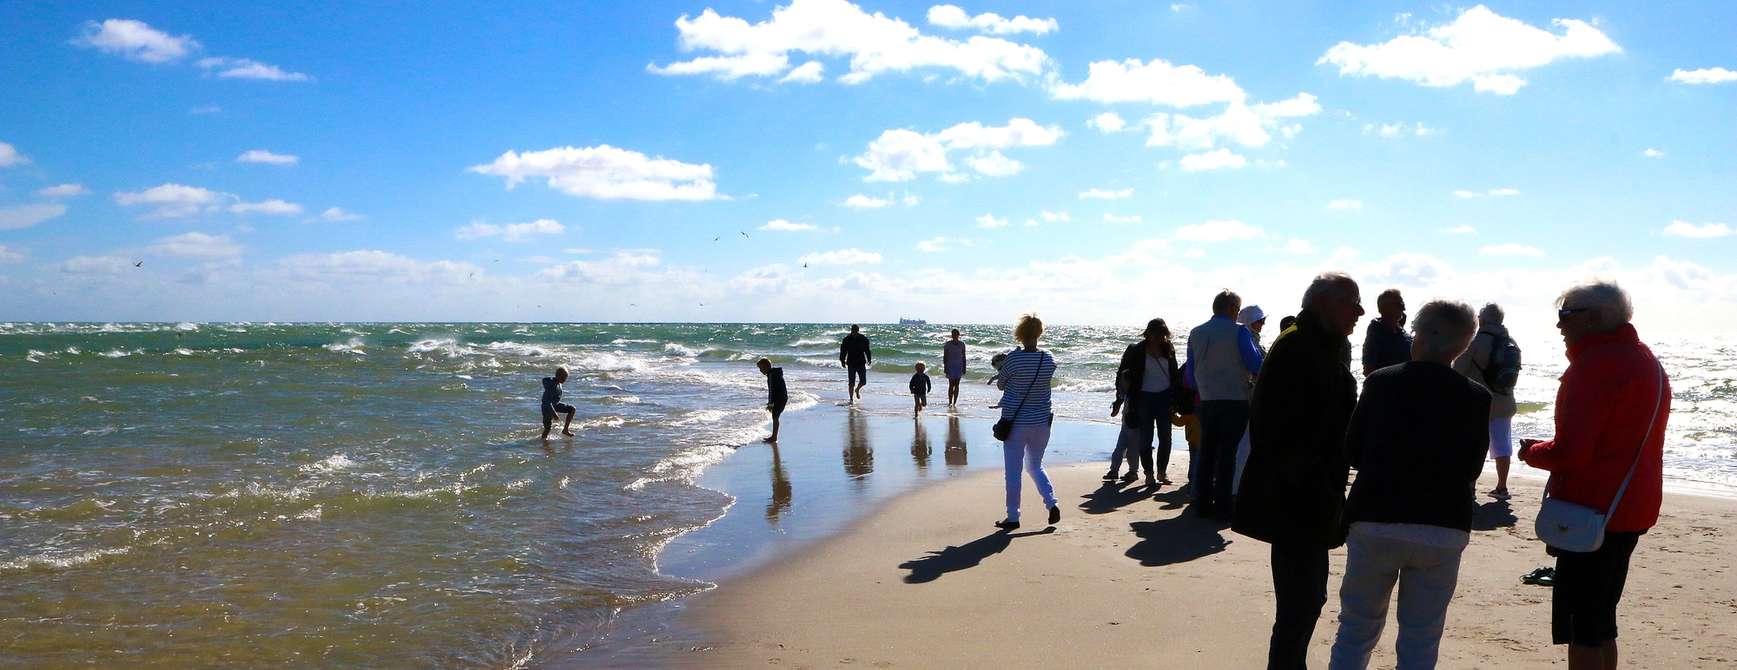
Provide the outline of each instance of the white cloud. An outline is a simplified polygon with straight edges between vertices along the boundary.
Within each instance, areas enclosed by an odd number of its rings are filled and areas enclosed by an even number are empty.
[[[227,236],[212,235],[196,232],[189,232],[184,234],[161,238],[151,243],[146,249],[149,253],[171,257],[210,260],[218,260],[239,257],[242,252],[242,247]]]
[[[1172,12],[1182,12],[1188,10],[1193,9],[1194,5],[1186,3],[1172,3],[1168,6]]]
[[[1183,170],[1191,172],[1242,168],[1246,163],[1246,158],[1223,148],[1212,151],[1186,155],[1180,159],[1179,164]]]
[[[1174,65],[1161,59],[1143,62],[1138,59],[1128,59],[1123,61],[1096,61],[1088,65],[1088,78],[1077,84],[1070,84],[1053,78],[1048,85],[1052,97],[1063,100],[1085,100],[1103,103],[1119,103],[1142,102],[1179,108],[1183,108],[1216,103],[1241,102],[1246,94],[1228,75],[1207,75],[1198,65]]]
[[[986,213],[975,218],[976,224],[978,228],[993,229],[1009,226],[1009,220],[1005,218],[997,218],[990,214]]]
[[[338,207],[330,207],[320,213],[318,220],[326,222],[346,222],[360,220],[366,218],[361,215],[350,212]]]
[[[1655,148],[1650,148],[1650,147],[1643,150],[1642,155],[1649,158],[1661,158],[1665,156],[1664,152]]]
[[[1316,97],[1306,92],[1279,102],[1248,105],[1240,101],[1231,102],[1219,115],[1197,118],[1182,114],[1161,113],[1148,117],[1141,124],[1149,130],[1146,146],[1173,146],[1190,150],[1203,150],[1213,148],[1223,142],[1233,142],[1241,146],[1255,148],[1268,145],[1274,130],[1288,138],[1300,133],[1300,124],[1285,122],[1290,119],[1315,115],[1322,110]]]
[[[203,188],[171,183],[166,183],[143,191],[115,193],[114,200],[122,206],[146,206],[154,208],[141,217],[147,219],[182,218],[195,215],[218,207],[222,201],[235,197]]]
[[[1517,189],[1506,187],[1494,188],[1482,192],[1462,189],[1455,190],[1451,192],[1454,197],[1462,199],[1470,199],[1483,197],[1487,196],[1492,197],[1510,197],[1519,195],[1520,193]]]
[[[59,268],[62,273],[66,274],[90,276],[107,275],[115,275],[134,268],[132,261],[126,258],[111,255],[107,256],[76,256],[61,263]]]
[[[1060,27],[1054,18],[1033,18],[1021,15],[1010,18],[1006,18],[994,13],[987,13],[971,16],[960,7],[952,5],[935,5],[928,10],[927,19],[930,24],[949,29],[967,29],[999,35],[1026,33],[1040,35],[1055,31]]]
[[[1065,211],[1054,212],[1047,210],[1041,210],[1040,216],[1044,222],[1055,223],[1071,221],[1071,215]]]
[[[1551,26],[1562,29],[1559,34],[1499,15],[1480,4],[1461,13],[1453,22],[1429,28],[1424,33],[1400,35],[1384,43],[1365,45],[1342,41],[1328,50],[1316,63],[1335,65],[1342,76],[1369,76],[1401,79],[1432,87],[1453,87],[1469,81],[1477,91],[1511,96],[1527,83],[1515,73],[1536,68],[1561,59],[1594,57],[1621,52],[1621,48],[1590,22],[1572,19],[1552,19]]]
[[[1102,112],[1086,122],[1088,126],[1096,129],[1105,134],[1119,132],[1127,128],[1127,122],[1119,115],[1113,112]]]
[[[1103,189],[1094,187],[1078,194],[1079,199],[1096,199],[1109,200],[1124,199],[1132,196],[1134,192],[1133,187],[1116,190]]]
[[[771,18],[753,24],[741,18],[722,16],[709,7],[696,17],[682,16],[675,21],[682,52],[710,52],[700,57],[667,65],[649,64],[648,71],[669,75],[712,74],[726,80],[749,76],[768,77],[786,72],[792,54],[848,59],[849,70],[839,81],[857,85],[883,73],[928,69],[950,70],[962,76],[991,82],[1040,74],[1050,59],[1038,48],[998,38],[978,35],[960,41],[926,34],[902,20],[877,13],[870,14],[847,0],[794,0],[773,10]]]
[[[861,194],[855,194],[846,199],[845,206],[858,209],[873,209],[882,208],[893,204],[893,200],[874,197]]]
[[[882,262],[881,254],[874,252],[869,252],[854,248],[848,248],[832,251],[810,253],[799,258],[797,263],[820,265],[851,265],[878,264]]]
[[[852,159],[855,164],[870,171],[865,181],[910,181],[925,173],[936,173],[944,181],[956,183],[969,177],[955,170],[948,154],[956,151],[970,154],[966,161],[975,171],[986,176],[1005,176],[1019,171],[1019,164],[999,153],[1001,149],[1054,145],[1064,133],[1058,126],[1042,126],[1029,119],[1015,117],[1004,126],[986,126],[978,122],[960,123],[933,134],[926,134],[907,129],[892,129],[885,131],[868,146],[866,151]]]
[[[25,257],[23,253],[14,249],[8,247],[4,245],[0,245],[0,264],[13,263],[21,262]]]
[[[281,166],[294,165],[299,162],[299,156],[284,154],[279,154],[263,149],[252,149],[241,154],[234,160],[241,163],[267,164]]]
[[[1516,196],[1520,193],[1517,189],[1511,188],[1496,188],[1488,190],[1487,194],[1493,197],[1503,197]]]
[[[39,197],[50,198],[64,198],[81,196],[89,194],[89,190],[81,184],[73,183],[66,183],[39,189],[36,193]]]
[[[544,218],[525,223],[507,224],[503,225],[475,222],[455,230],[455,235],[458,239],[467,240],[497,237],[501,237],[510,242],[522,241],[537,235],[550,235],[559,234],[565,231],[565,227],[555,220]]]
[[[759,230],[765,231],[786,232],[811,232],[819,229],[812,224],[792,222],[784,219],[774,219],[759,227]]]
[[[1445,229],[1441,232],[1452,235],[1472,235],[1477,233],[1477,229],[1475,227],[1468,225],[1460,225]]]
[[[823,78],[824,64],[819,61],[810,61],[789,71],[784,77],[780,79],[778,83],[799,83],[808,84],[820,82]]]
[[[1364,135],[1374,135],[1386,139],[1393,139],[1409,134],[1416,137],[1427,137],[1441,134],[1443,131],[1420,122],[1415,122],[1409,125],[1402,122],[1396,123],[1366,123],[1361,127]]]
[[[1732,230],[1727,224],[1715,223],[1695,224],[1679,220],[1675,220],[1662,230],[1662,234],[1666,236],[1696,239],[1711,239],[1727,237],[1732,234]]]
[[[1480,248],[1479,253],[1484,255],[1499,256],[1517,256],[1538,257],[1546,255],[1544,251],[1536,247],[1515,243],[1502,243],[1504,244],[1487,245]]]
[[[528,178],[546,178],[548,186],[573,196],[606,200],[621,199],[655,201],[672,200],[711,200],[720,198],[713,181],[713,167],[708,164],[691,164],[606,145],[578,148],[570,146],[521,153],[509,150],[490,163],[470,167],[467,171],[504,178],[510,190]]]
[[[189,35],[173,36],[155,29],[143,22],[130,19],[107,19],[100,23],[88,22],[84,24],[84,33],[72,43],[75,45],[121,56],[130,60],[149,63],[164,63],[182,59],[200,48],[200,44]]]
[[[385,283],[416,285],[430,283],[461,283],[468,277],[482,272],[482,268],[469,263],[442,260],[427,262],[380,250],[355,250],[321,254],[297,254],[278,260],[277,267],[288,279],[300,282],[325,284],[337,281],[366,284]]]
[[[1141,215],[1117,215],[1105,212],[1102,217],[1105,223],[1119,224],[1128,223],[1138,223],[1142,221]]]
[[[1715,67],[1690,70],[1675,69],[1669,79],[1676,82],[1693,85],[1719,84],[1737,82],[1737,72],[1723,67]]]
[[[1355,199],[1336,199],[1331,201],[1327,204],[1328,209],[1337,210],[1360,210],[1363,206],[1363,201]]]
[[[1191,242],[1214,243],[1232,241],[1245,241],[1267,237],[1264,230],[1236,219],[1224,219],[1222,220],[1208,220],[1200,224],[1192,224],[1179,227],[1175,233],[1176,239]]]
[[[5,142],[0,142],[0,167],[9,167],[28,164],[30,160],[16,149],[13,145]]]
[[[213,72],[219,79],[244,79],[274,81],[311,81],[312,77],[306,74],[284,70],[277,66],[245,58],[219,57],[208,57],[197,60],[196,65],[207,72]]]
[[[258,214],[276,216],[288,216],[300,214],[303,210],[301,205],[278,199],[269,199],[261,202],[239,202],[229,206],[228,210],[233,213],[244,214]]]

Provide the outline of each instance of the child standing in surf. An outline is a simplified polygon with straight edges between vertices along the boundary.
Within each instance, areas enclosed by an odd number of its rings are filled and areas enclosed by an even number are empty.
[[[559,414],[565,415],[562,432],[564,436],[573,436],[570,427],[571,421],[577,411],[573,406],[560,402],[562,391],[561,385],[568,379],[568,370],[564,367],[558,367],[553,378],[547,377],[542,379],[543,389],[541,400],[541,410],[543,426],[542,441],[547,441],[552,428],[553,419]]]
[[[909,383],[909,387],[914,399],[914,412],[920,412],[927,405],[926,396],[927,392],[932,389],[931,378],[925,373],[926,365],[920,362],[915,364],[915,372]]]

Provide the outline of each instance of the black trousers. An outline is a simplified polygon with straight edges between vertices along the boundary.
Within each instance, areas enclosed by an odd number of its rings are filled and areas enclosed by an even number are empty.
[[[1198,407],[1201,425],[1200,465],[1194,473],[1199,480],[1194,487],[1196,499],[1202,510],[1229,515],[1233,506],[1232,488],[1234,476],[1236,450],[1249,421],[1249,402],[1240,400],[1214,400],[1201,402]]]
[[[1271,547],[1271,565],[1276,603],[1276,614],[1269,645],[1268,670],[1302,670],[1307,667],[1306,657],[1315,627],[1327,598],[1328,566],[1328,548],[1313,544],[1273,543]]]

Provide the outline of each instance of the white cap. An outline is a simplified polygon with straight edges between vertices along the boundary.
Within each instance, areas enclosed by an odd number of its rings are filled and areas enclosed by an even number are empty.
[[[1257,305],[1249,305],[1241,310],[1238,315],[1236,321],[1240,325],[1249,325],[1263,320],[1267,317],[1263,310]]]

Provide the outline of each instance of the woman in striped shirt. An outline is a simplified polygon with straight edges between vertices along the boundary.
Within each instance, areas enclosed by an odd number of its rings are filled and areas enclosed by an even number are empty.
[[[1053,524],[1060,520],[1060,511],[1049,479],[1042,468],[1042,459],[1050,436],[1051,412],[1051,383],[1057,364],[1050,354],[1038,350],[1037,345],[1043,330],[1043,322],[1034,315],[1022,316],[1014,330],[1014,336],[1023,346],[1009,353],[999,372],[998,388],[1004,390],[1000,402],[1001,418],[1011,420],[1013,428],[1004,444],[1007,519],[994,524],[1009,531],[1019,527],[1021,486],[1020,475],[1022,466],[1030,475],[1048,510],[1048,523]]]

